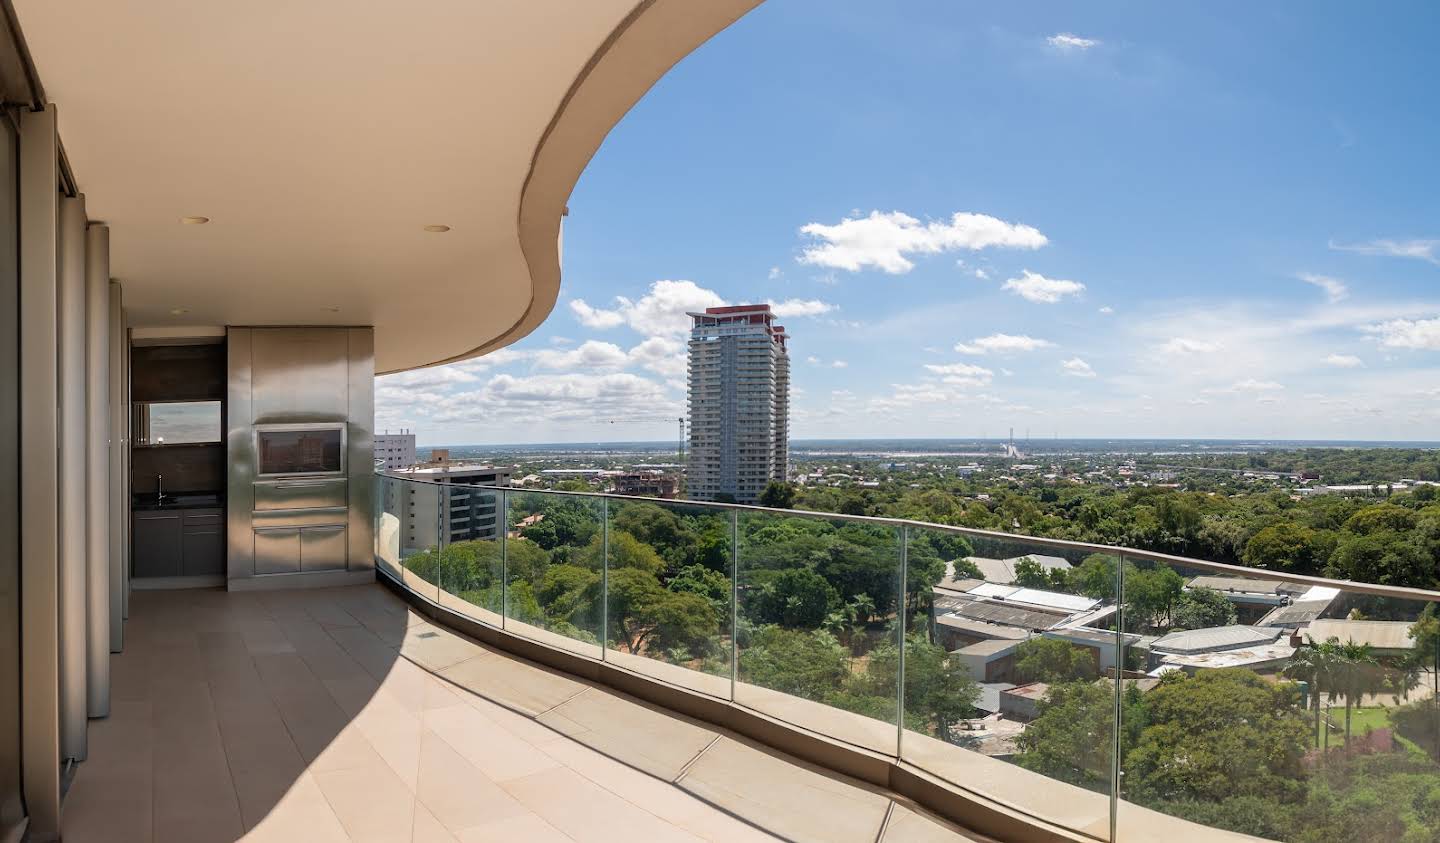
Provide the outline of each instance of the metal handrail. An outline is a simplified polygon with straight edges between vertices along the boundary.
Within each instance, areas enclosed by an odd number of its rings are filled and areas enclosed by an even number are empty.
[[[1388,598],[1440,602],[1440,591],[1326,578],[1265,569],[1258,569],[1140,549],[1021,534],[1016,534],[906,519],[774,508],[734,503],[669,499],[600,492],[582,492],[502,486],[440,483],[377,472],[379,476],[419,484],[512,493],[531,493],[657,503],[666,506],[681,506],[827,520],[835,520],[928,530],[989,540],[1025,543],[1084,555],[1099,554],[1196,569],[1250,579],[1273,580],[1295,584],[1338,588],[1347,591]]]

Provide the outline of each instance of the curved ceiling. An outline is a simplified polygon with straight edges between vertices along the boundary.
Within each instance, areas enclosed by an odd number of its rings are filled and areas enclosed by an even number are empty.
[[[607,132],[668,68],[761,0],[583,0],[430,0],[409,4],[328,0],[232,3],[12,0],[46,97],[57,107],[62,141],[91,218],[111,226],[111,274],[122,283],[132,325],[374,324],[377,372],[390,372],[474,356],[522,337],[547,317],[559,293],[559,221],[570,191]],[[207,225],[181,224],[187,216],[209,217]]]

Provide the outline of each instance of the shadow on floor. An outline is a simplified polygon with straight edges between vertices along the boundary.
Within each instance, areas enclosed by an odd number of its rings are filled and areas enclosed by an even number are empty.
[[[956,840],[964,835],[878,791],[780,755],[736,736],[495,650],[426,621],[380,585],[248,594],[209,590],[134,593],[124,652],[112,657],[113,714],[91,723],[89,759],[80,766],[63,811],[65,841],[366,841],[723,840]]]

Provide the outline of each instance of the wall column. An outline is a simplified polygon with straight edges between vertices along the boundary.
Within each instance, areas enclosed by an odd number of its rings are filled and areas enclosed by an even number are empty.
[[[110,323],[109,230],[105,225],[90,225],[86,231],[85,251],[86,463],[87,645],[87,715],[92,718],[108,716],[110,709],[110,559],[110,426],[109,327]]]
[[[123,290],[119,283],[111,281],[109,287],[108,339],[109,441],[108,461],[109,469],[109,648],[112,653],[122,652],[124,637],[125,597],[128,582],[128,558],[129,488],[126,458],[129,447],[129,416],[128,391],[125,385],[128,341],[123,310]]]
[[[60,794],[57,507],[58,497],[57,423],[57,240],[59,176],[55,109],[49,105],[45,110],[20,112],[21,289],[20,293],[21,429],[21,497],[22,751],[26,807],[30,820],[29,833],[39,840],[59,838]]]
[[[85,206],[83,197],[60,199],[59,264],[58,293],[60,413],[59,470],[59,601],[61,754],[66,759],[84,760],[87,754],[87,591],[88,567],[86,559],[88,539],[87,496],[85,285]]]

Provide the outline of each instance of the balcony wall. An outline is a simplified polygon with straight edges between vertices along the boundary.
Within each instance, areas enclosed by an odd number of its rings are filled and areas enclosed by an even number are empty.
[[[904,521],[588,494],[492,489],[506,528],[491,540],[401,550],[396,516],[382,512],[378,566],[422,611],[494,645],[620,689],[906,796],[967,827],[1003,839],[1127,840],[1367,838],[1333,830],[1345,821],[1334,800],[1365,800],[1367,771],[1393,764],[1440,787],[1440,767],[1425,750],[1426,734],[1440,734],[1434,706],[1435,638],[1420,633],[1440,594],[1244,569],[1161,554]],[[1319,680],[1306,670],[1326,641],[1307,642],[1303,625],[1319,617],[1348,638],[1379,634],[1349,618],[1378,618],[1391,646],[1350,654],[1367,687],[1350,687],[1351,727],[1345,732],[1346,687],[1335,664]],[[1071,579],[1049,592],[974,578],[964,554],[989,560],[1041,559]],[[1235,761],[1208,760],[1201,776],[1177,776],[1162,761],[1229,745]],[[1049,662],[1016,667],[1010,639],[1048,654]],[[1280,609],[1252,610],[1251,591],[1277,594]],[[519,519],[537,514],[551,526],[514,531]],[[1006,680],[974,685],[970,670],[994,672]],[[1216,630],[1183,634],[1175,617]],[[1016,673],[1047,671],[1048,688]],[[1166,732],[1198,736],[1194,747],[1167,738]]]

